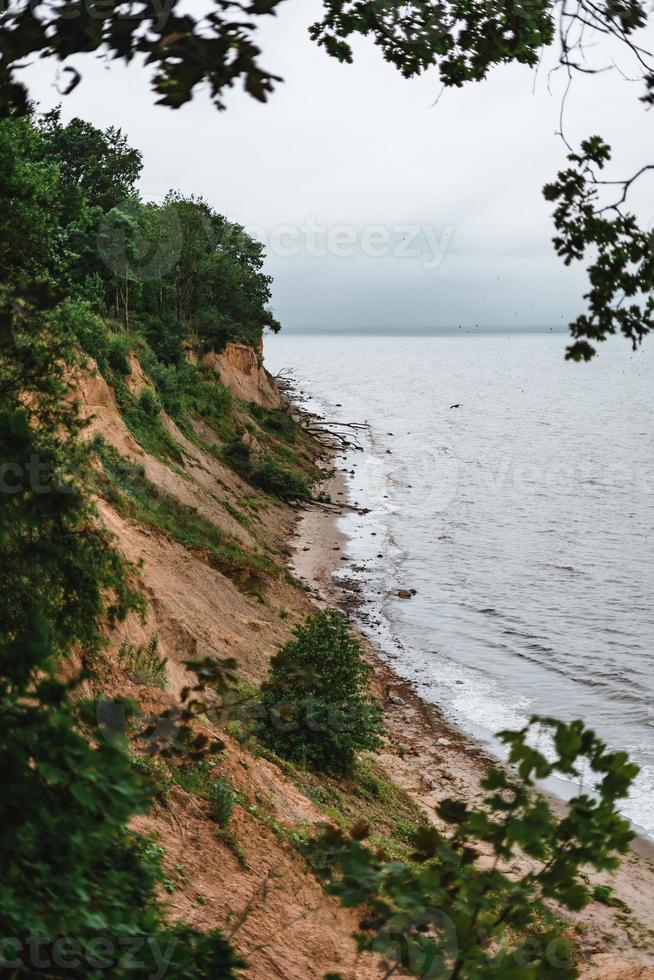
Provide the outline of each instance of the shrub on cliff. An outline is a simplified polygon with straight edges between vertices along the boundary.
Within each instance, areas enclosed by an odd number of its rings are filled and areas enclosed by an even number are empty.
[[[261,489],[276,496],[285,501],[310,499],[311,494],[307,482],[300,474],[281,464],[275,459],[268,455],[255,465],[252,477],[252,483]]]
[[[224,776],[219,776],[210,786],[208,793],[212,819],[216,821],[220,826],[225,827],[229,824],[234,806],[237,801],[237,795],[232,786],[228,778]]]
[[[360,645],[343,621],[333,611],[322,611],[309,616],[303,625],[295,628],[295,638],[287,643],[272,660],[268,679],[262,688],[257,734],[262,742],[281,756],[319,770],[344,773],[352,769],[358,752],[379,749],[383,732],[381,707],[368,691],[370,668],[362,659]]]
[[[268,453],[257,459],[253,458],[250,448],[240,436],[235,436],[222,449],[222,459],[236,472],[255,486],[287,502],[297,500],[308,500],[312,496],[308,481],[297,471],[285,465]]]

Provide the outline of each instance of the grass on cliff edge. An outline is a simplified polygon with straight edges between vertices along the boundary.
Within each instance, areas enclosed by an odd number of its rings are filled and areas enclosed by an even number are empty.
[[[200,514],[197,510],[182,503],[172,496],[158,489],[145,475],[143,467],[131,463],[101,438],[95,438],[93,446],[102,464],[102,472],[97,475],[98,491],[121,516],[156,528],[195,553],[208,564],[229,578],[244,592],[264,585],[269,579],[278,577],[281,571],[269,558],[249,550],[218,526]]]
[[[429,822],[423,811],[407,793],[391,781],[382,768],[373,758],[364,757],[355,766],[351,774],[344,776],[312,771],[282,758],[265,747],[238,722],[231,722],[225,727],[229,735],[242,742],[244,748],[254,756],[263,758],[275,764],[303,795],[314,804],[327,820],[347,831],[363,821],[372,828],[370,843],[393,859],[406,860],[415,849],[411,842],[416,828]],[[290,838],[297,844],[305,838],[301,832]],[[260,818],[265,819],[264,813],[259,813]]]

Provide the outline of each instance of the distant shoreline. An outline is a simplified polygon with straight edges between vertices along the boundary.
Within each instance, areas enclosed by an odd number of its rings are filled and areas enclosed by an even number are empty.
[[[476,336],[480,337],[515,336],[536,336],[551,335],[564,336],[568,334],[568,325],[528,327],[513,327],[505,326],[489,327],[467,326],[429,328],[411,327],[404,328],[392,327],[344,327],[340,326],[328,327],[284,327],[280,334],[282,338],[286,336],[385,336],[439,337]]]

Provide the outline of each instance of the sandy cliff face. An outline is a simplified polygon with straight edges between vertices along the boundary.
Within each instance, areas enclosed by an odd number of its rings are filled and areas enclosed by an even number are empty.
[[[293,980],[322,977],[331,970],[350,980],[381,976],[371,959],[358,956],[352,936],[357,926],[356,916],[324,891],[287,835],[323,819],[315,807],[272,763],[253,755],[222,730],[216,733],[227,745],[216,771],[227,774],[240,799],[230,823],[231,844],[221,837],[204,801],[175,786],[147,817],[136,819],[134,828],[153,835],[164,851],[164,867],[174,890],[164,897],[171,915],[202,929],[222,928],[249,965],[244,975],[253,978],[283,977]],[[181,688],[190,681],[184,662],[199,656],[235,657],[241,680],[257,685],[264,678],[271,655],[290,637],[290,629],[313,608],[306,592],[282,574],[271,578],[257,595],[249,594],[207,562],[203,556],[165,535],[157,528],[126,519],[102,499],[97,503],[103,520],[125,558],[139,566],[139,586],[148,603],[145,623],[133,616],[110,638],[101,693],[114,700],[133,698],[146,716],[156,715],[177,702]],[[100,434],[126,459],[139,466],[158,491],[195,510],[248,548],[267,554],[282,568],[295,517],[290,508],[251,487],[217,459],[184,436],[172,420],[162,414],[161,421],[182,449],[183,465],[168,465],[145,452],[133,437],[119,411],[114,392],[90,365],[78,388],[81,410],[91,421],[87,437]],[[226,352],[210,361],[238,397],[274,408],[282,401],[255,352],[232,344]],[[166,661],[166,692],[136,683],[122,667],[117,651],[123,641],[140,647],[156,636]],[[149,381],[134,360],[127,386],[137,394]],[[235,508],[248,515],[245,524],[234,518]],[[207,426],[198,420],[198,432],[208,438]]]
[[[281,396],[271,377],[263,366],[262,350],[257,350],[245,344],[229,342],[221,354],[210,353],[204,356],[203,361],[217,372],[222,382],[235,396],[249,402],[253,402],[267,408],[278,409],[282,404]]]

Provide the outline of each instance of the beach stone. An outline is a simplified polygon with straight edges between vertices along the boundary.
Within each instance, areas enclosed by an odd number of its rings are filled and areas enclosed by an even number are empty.
[[[411,599],[414,593],[410,590],[404,589],[399,589],[396,594],[398,598],[407,599]]]

